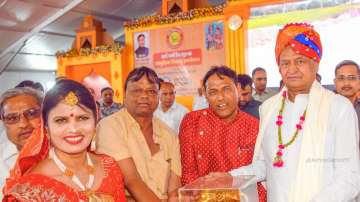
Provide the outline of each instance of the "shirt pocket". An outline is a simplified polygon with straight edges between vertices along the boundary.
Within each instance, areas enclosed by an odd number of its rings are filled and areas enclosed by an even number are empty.
[[[250,164],[252,161],[254,150],[254,148],[252,147],[239,147],[238,149],[238,153],[242,166],[245,165]]]

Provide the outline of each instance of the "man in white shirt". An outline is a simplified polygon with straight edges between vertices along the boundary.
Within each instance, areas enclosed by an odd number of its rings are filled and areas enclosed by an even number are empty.
[[[337,93],[349,99],[350,102],[352,102],[358,117],[358,122],[360,126],[360,101],[359,97],[360,85],[360,69],[359,65],[355,62],[350,60],[345,60],[336,65],[335,72],[335,77],[334,82],[336,90]]]
[[[1,137],[2,140],[0,144],[0,187],[3,187],[5,180],[8,176],[10,170],[13,166],[15,162],[19,152],[26,142],[26,141],[31,135],[33,131],[40,123],[40,111],[43,95],[41,92],[27,87],[19,88],[10,89],[1,95],[0,100],[0,115],[5,129]],[[2,198],[2,194],[0,194],[0,198]]]
[[[159,118],[162,121],[169,127],[175,131],[177,135],[178,135],[181,122],[183,118],[189,111],[188,109],[181,105],[175,102],[175,86],[170,82],[161,82],[160,87],[160,103],[156,111],[155,112],[155,116]]]
[[[266,88],[267,84],[267,75],[266,70],[260,67],[256,67],[252,72],[252,77],[254,85],[254,90],[252,95],[254,99],[260,102],[264,102],[265,101],[269,98],[276,94],[276,91]]]
[[[1,189],[5,183],[6,178],[9,176],[9,171],[11,170],[15,163],[19,152],[15,144],[12,143],[7,137],[6,131],[5,130],[0,134],[1,136],[0,149],[0,183]],[[3,197],[2,192],[0,192],[0,201]]]
[[[2,121],[1,120],[1,115],[0,117],[0,143],[6,141],[4,140],[8,140],[7,139],[4,126]]]
[[[343,97],[323,88],[315,79],[322,53],[320,37],[311,25],[300,23],[286,25],[278,34],[275,52],[280,74],[285,85],[281,92],[263,103],[260,109],[260,128],[255,150],[255,154],[251,165],[232,170],[230,174],[212,173],[210,177],[226,176],[230,178],[241,175],[256,175],[255,181],[266,181],[268,202],[352,202],[360,191],[360,176],[359,135],[357,117],[354,109],[350,101]]]
[[[192,109],[193,111],[205,109],[209,107],[209,105],[204,94],[204,89],[201,87],[200,87],[196,90],[198,91],[196,95],[194,97],[193,105]]]

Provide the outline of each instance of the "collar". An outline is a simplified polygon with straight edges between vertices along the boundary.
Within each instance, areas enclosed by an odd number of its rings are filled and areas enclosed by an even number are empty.
[[[158,109],[163,113],[167,113],[176,109],[177,108],[176,104],[177,104],[174,100],[174,102],[170,108],[165,112],[162,110],[161,103],[158,105]]]
[[[309,98],[309,94],[297,94],[295,98],[293,104],[303,104],[308,102]],[[292,103],[288,98],[287,96],[286,101],[286,102],[291,103]]]
[[[114,106],[115,104],[115,102],[113,102],[110,106],[106,106],[102,100],[99,102],[101,107],[110,108]]]
[[[157,143],[159,138],[162,136],[162,130],[160,124],[161,123],[160,120],[153,115],[152,121],[154,137],[154,141]],[[139,124],[127,110],[128,109],[124,108],[120,110],[122,111],[121,112],[125,114],[125,119],[127,123],[130,127],[135,127],[141,131],[140,125]]]
[[[265,89],[261,94],[257,93],[257,92],[254,88],[253,92],[253,95],[257,95],[268,94],[269,92],[269,91],[266,87]]]
[[[242,107],[242,109],[247,107],[251,107],[256,106],[257,101],[252,98],[246,105]]]
[[[213,109],[209,108],[211,107],[207,108],[204,112],[206,112],[207,113],[209,118],[213,119],[215,122],[220,123],[223,125],[230,125],[234,123],[239,119],[241,118],[241,114],[239,108],[237,110],[237,114],[235,118],[230,122],[226,122],[220,119],[213,110]]]

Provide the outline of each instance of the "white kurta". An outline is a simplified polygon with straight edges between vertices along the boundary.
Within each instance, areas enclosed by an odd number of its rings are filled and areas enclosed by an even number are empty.
[[[154,114],[157,118],[158,118],[174,131],[175,131],[176,135],[180,134],[179,133],[179,129],[181,122],[183,118],[189,111],[187,108],[175,102],[174,102],[172,106],[165,112],[163,112],[161,105],[160,103]]]
[[[206,96],[199,96],[198,94],[194,96],[194,99],[192,109],[193,111],[205,109],[209,107],[209,105],[205,97]]]
[[[10,171],[13,167],[16,161],[19,152],[14,144],[8,140],[5,129],[4,129],[0,135],[1,142],[0,143],[0,187],[1,189],[4,185],[7,177],[9,177],[9,173]],[[2,191],[0,191],[0,199],[1,201],[3,197],[2,195]]]
[[[360,192],[360,176],[359,135],[357,117],[354,108],[348,100],[340,95],[336,95],[331,104],[329,115],[325,147],[325,157],[322,159],[308,159],[306,163],[317,163],[322,162],[324,165],[324,173],[322,189],[313,199],[314,202],[343,202],[354,201],[355,196]],[[300,132],[293,144],[283,150],[284,167],[280,168],[273,167],[273,160],[277,151],[278,141],[277,125],[275,124],[280,106],[276,106],[276,109],[271,120],[267,126],[260,152],[259,159],[249,166],[237,169],[230,172],[233,176],[242,175],[256,175],[258,181],[266,180],[268,202],[289,202],[289,194],[296,178],[298,163],[303,132]],[[306,108],[309,99],[308,95],[297,95],[294,104],[286,99],[283,115],[282,135],[284,145],[288,142],[294,134],[298,122],[300,117]],[[304,178],[304,187],[308,181]]]

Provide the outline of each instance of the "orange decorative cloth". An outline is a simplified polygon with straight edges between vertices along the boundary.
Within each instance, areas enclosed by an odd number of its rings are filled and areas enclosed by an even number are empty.
[[[279,65],[279,57],[281,53],[286,47],[291,46],[292,50],[299,54],[303,55],[314,60],[315,62],[319,63],[321,59],[322,55],[322,46],[320,36],[314,29],[312,25],[304,23],[292,23],[284,26],[279,32],[277,37],[275,50],[276,60]]]

